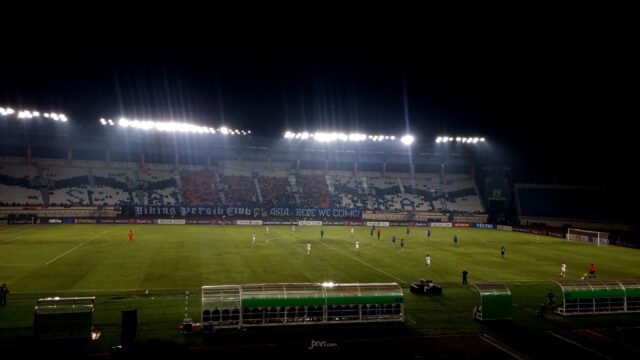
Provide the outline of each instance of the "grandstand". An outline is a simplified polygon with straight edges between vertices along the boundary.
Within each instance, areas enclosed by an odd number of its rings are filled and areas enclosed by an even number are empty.
[[[4,206],[30,206],[109,209],[130,205],[145,206],[226,206],[261,209],[264,216],[272,208],[304,208],[357,209],[363,211],[369,219],[396,219],[406,221],[437,221],[483,222],[488,219],[486,201],[495,195],[481,188],[483,183],[472,169],[477,165],[464,153],[440,153],[428,144],[419,145],[410,161],[405,148],[392,143],[361,144],[337,143],[329,145],[301,141],[297,143],[254,137],[240,137],[214,143],[194,139],[189,141],[177,138],[177,147],[161,145],[169,140],[158,135],[156,151],[148,152],[145,137],[128,144],[128,152],[121,151],[124,146],[120,139],[110,139],[108,144],[76,132],[74,144],[67,144],[55,135],[29,132],[29,145],[16,140],[24,136],[24,129],[5,128],[12,142],[0,149],[0,203]],[[591,228],[585,222],[595,223],[596,229],[613,223],[615,229],[628,229],[615,210],[624,205],[605,191],[517,185],[514,192],[515,210],[522,224],[539,223],[561,227],[568,224],[581,228]]]
[[[522,300],[513,303],[513,321],[526,328],[532,311],[565,257],[572,272],[584,266],[584,259],[593,259],[612,276],[637,276],[638,270],[632,264],[633,254],[611,246],[603,249],[558,240],[564,231],[495,225],[489,221],[472,157],[417,150],[410,163],[404,149],[390,144],[359,146],[340,144],[317,153],[318,144],[285,144],[271,140],[249,138],[221,143],[191,142],[187,152],[178,147],[160,146],[151,155],[143,143],[130,142],[128,153],[106,149],[116,145],[93,143],[81,137],[70,148],[35,138],[31,145],[0,148],[0,216],[13,223],[44,224],[48,226],[8,226],[0,238],[8,251],[4,258],[13,292],[21,296],[20,312],[1,331],[31,319],[33,294],[69,293],[74,295],[97,295],[96,307],[110,319],[117,318],[122,307],[139,307],[145,322],[145,340],[161,336],[172,341],[176,322],[184,313],[185,325],[198,318],[217,329],[300,323],[346,323],[374,315],[378,322],[383,314],[349,290],[344,296],[358,305],[327,307],[321,316],[311,308],[291,309],[288,296],[303,283],[318,289],[318,281],[339,280],[352,285],[393,281],[400,295],[410,282],[429,276],[444,284],[446,301],[424,301],[409,295],[395,306],[407,321],[399,329],[437,334],[446,331],[463,337],[486,329],[468,319],[477,297],[458,283],[461,269],[468,266],[473,281],[506,280],[507,288]],[[603,206],[603,192],[588,197],[582,188],[558,195],[556,190],[532,186],[516,188],[516,202],[522,218],[556,217],[574,213],[586,221],[602,217],[590,210]],[[253,284],[275,298],[244,314],[241,323],[235,306],[228,312],[198,307],[188,293],[205,296],[200,287],[207,284]],[[107,325],[102,315],[97,320],[109,338],[117,337],[117,326]],[[406,239],[406,249],[399,251],[388,241],[392,233]],[[425,274],[424,254],[434,255],[434,272]],[[367,231],[374,224],[383,230],[380,243]],[[452,249],[451,237],[461,237],[460,253]],[[357,253],[353,249],[353,239],[365,239]],[[506,243],[507,258],[500,258],[499,247]],[[310,256],[303,250],[308,241],[314,244]],[[375,337],[368,330],[344,331]],[[319,240],[317,226],[322,225],[327,234]],[[481,189],[497,199],[500,191]],[[125,240],[130,229],[136,233],[135,240]],[[287,288],[284,298],[272,289]],[[568,205],[550,206],[566,202],[583,208],[577,210]],[[250,244],[251,233],[257,233],[257,244]],[[305,329],[302,335],[317,334],[315,329]],[[291,225],[308,225],[292,232]],[[434,236],[426,241],[427,226]],[[83,224],[74,227],[47,224]],[[9,262],[13,258],[24,258],[24,262]],[[520,232],[535,231],[536,237]]]
[[[61,134],[48,134],[38,131],[28,132],[29,144],[18,141],[0,149],[0,184],[11,187],[0,200],[6,205],[39,205],[47,207],[111,207],[127,205],[187,205],[230,206],[256,208],[324,208],[353,209],[381,213],[449,214],[456,213],[485,214],[483,202],[471,174],[472,162],[463,154],[451,156],[419,150],[410,165],[406,147],[390,141],[370,144],[300,142],[295,145],[286,141],[252,137],[236,137],[220,142],[211,143],[198,138],[189,140],[182,138],[170,139],[162,135],[155,136],[153,152],[148,151],[149,136],[124,143],[120,138],[111,138],[102,142],[87,134],[75,132],[73,144],[65,143],[67,129]],[[26,136],[24,128],[4,127],[13,140]],[[443,161],[452,172],[444,171]]]
[[[374,211],[407,212],[460,212],[483,213],[482,202],[469,175],[458,175],[446,183],[439,183],[437,174],[416,174],[413,179],[409,173],[360,172],[356,174],[347,171],[293,170],[294,163],[281,162],[275,167],[258,166],[257,162],[240,160],[233,162],[221,161],[219,166],[211,168],[202,165],[172,166],[161,164],[111,163],[92,161],[90,167],[81,167],[77,161],[68,166],[66,160],[32,158],[32,165],[12,165],[16,158],[0,157],[0,184],[13,187],[2,193],[10,194],[10,198],[3,198],[5,204],[57,206],[111,206],[128,204],[149,205],[173,205],[180,204],[241,206],[329,208],[355,208]]]

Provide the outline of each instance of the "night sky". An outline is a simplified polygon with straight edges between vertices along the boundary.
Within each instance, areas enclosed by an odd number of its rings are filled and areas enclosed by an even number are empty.
[[[18,107],[64,111],[75,125],[96,123],[100,117],[131,117],[161,119],[186,119],[213,126],[226,124],[278,139],[285,130],[358,130],[362,132],[400,134],[408,127],[422,141],[432,141],[436,135],[484,135],[489,139],[496,162],[511,166],[517,179],[542,182],[607,183],[629,178],[636,155],[630,123],[638,118],[636,109],[632,109],[637,99],[633,77],[633,48],[619,32],[570,26],[549,28],[536,22],[515,29],[512,25],[491,30],[443,28],[436,32],[416,29],[389,31],[383,27],[374,31],[352,30],[296,35],[295,29],[272,32],[255,30],[239,34],[200,31],[197,35],[165,31],[117,32],[82,38],[73,32],[40,35],[7,44],[0,70],[0,104]]]

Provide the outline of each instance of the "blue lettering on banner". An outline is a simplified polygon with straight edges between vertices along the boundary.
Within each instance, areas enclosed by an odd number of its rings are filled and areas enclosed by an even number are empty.
[[[289,208],[270,208],[268,212],[269,217],[288,217],[292,216]]]
[[[496,229],[496,225],[494,224],[485,224],[477,223],[473,225],[475,228],[492,229]]]
[[[318,212],[319,216],[323,217],[327,217],[331,216],[331,209],[327,209],[323,208],[324,209],[318,209]]]
[[[362,219],[362,210],[358,209],[309,208],[267,208],[264,212],[259,208],[253,208],[234,206],[181,206],[159,205],[132,205],[122,207],[122,213],[126,215],[129,214],[136,216],[157,216],[168,215],[184,217],[197,216],[216,216],[239,217],[255,217],[263,214],[269,217],[292,217],[313,218],[317,217],[328,218],[343,218]]]
[[[318,209],[310,208],[297,208],[296,211],[296,216],[299,217],[315,217]]]
[[[244,207],[226,206],[228,207],[218,206],[174,206],[152,205],[138,205],[134,206],[122,206],[122,214],[132,214],[136,216],[161,215],[167,215],[184,217],[191,216],[223,216],[221,215],[232,216],[240,215],[243,216],[253,216],[254,212],[252,209]]]

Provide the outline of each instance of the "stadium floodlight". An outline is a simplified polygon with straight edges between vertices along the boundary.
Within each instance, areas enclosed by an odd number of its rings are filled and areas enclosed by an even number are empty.
[[[285,139],[294,139],[307,140],[312,139],[318,142],[332,142],[339,141],[348,142],[346,141],[358,142],[365,141],[380,142],[397,139],[396,137],[382,134],[372,135],[357,133],[331,132],[308,132],[306,131],[297,133],[292,131],[287,131],[283,134]],[[250,132],[246,133],[250,135]]]
[[[65,122],[69,119],[64,114],[60,113],[58,114],[54,113],[42,112],[35,110],[22,109],[16,110],[10,107],[0,107],[0,115],[5,116],[14,115],[18,119],[30,119],[43,117],[52,120]]]
[[[464,144],[476,144],[479,142],[484,142],[487,140],[483,137],[470,137],[460,136],[453,138],[455,137],[445,136],[440,136],[436,137],[436,143],[446,143],[454,141],[456,142],[460,142]]]
[[[118,126],[125,128],[133,128],[148,131],[173,132],[182,133],[213,134],[215,134],[219,132],[225,135],[247,134],[244,130],[229,129],[226,127],[215,129],[211,127],[201,126],[188,123],[171,121],[165,122],[160,122],[148,120],[140,120],[136,119],[130,120],[123,117],[118,120]],[[115,123],[111,119],[107,120],[101,119],[101,123],[104,125],[108,124],[114,127]]]
[[[100,122],[103,126],[106,126],[107,125],[107,121],[103,118],[102,119],[101,117]]]
[[[334,140],[337,138],[337,134],[333,133],[315,132],[313,135],[314,140],[320,142],[329,142]]]
[[[401,138],[401,142],[405,144],[406,145],[411,145],[414,141],[415,140],[413,136],[411,135],[405,135]]]
[[[0,115],[6,116],[14,114],[15,112],[12,108],[8,107],[7,108],[1,107],[0,108]]]

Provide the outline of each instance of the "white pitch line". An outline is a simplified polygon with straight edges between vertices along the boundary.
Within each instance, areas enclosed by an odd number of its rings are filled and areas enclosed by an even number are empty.
[[[332,249],[361,263],[369,267],[386,275],[390,277],[398,280],[402,283],[406,283],[407,282],[403,280],[378,268],[363,261],[344,252],[320,241],[319,243],[324,246],[328,247]],[[294,234],[294,236],[300,238],[298,234]]]
[[[0,263],[0,266],[38,266],[41,264],[28,264],[24,263],[18,264],[4,264]]]
[[[16,227],[8,226],[8,225],[4,228],[0,228],[0,232],[6,232],[14,230],[22,231],[21,230],[32,228],[30,227]]]
[[[147,289],[140,288],[118,289],[80,289],[60,290],[56,290],[55,293],[74,293],[95,292],[118,293],[122,292],[143,291],[147,290],[152,291],[180,291],[182,292],[186,290],[200,290],[200,286],[195,288],[145,288]],[[42,294],[44,291],[31,291],[29,292],[12,292],[12,294]]]
[[[338,252],[355,260],[367,266],[384,274],[390,277],[398,280],[402,283],[406,283],[407,282],[403,280],[380,269],[363,261],[344,252],[327,244],[320,242],[321,245],[326,246]]]
[[[612,360],[614,359],[594,350],[574,341],[552,332],[547,332],[551,335],[566,342],[583,349],[595,354],[601,357]]]
[[[544,280],[531,280],[525,279],[523,280],[489,280],[492,282],[497,282],[512,283],[525,282],[536,283],[534,282],[544,283],[553,282],[554,279]]]
[[[108,232],[104,231],[103,232],[93,237],[69,250],[64,253],[60,255],[59,255],[46,263],[44,264],[47,265],[62,257],[89,242],[107,233]]]
[[[407,282],[380,269],[363,261],[348,254],[338,249],[324,243],[323,243],[321,239],[319,243],[341,253],[342,254],[360,262],[365,265],[370,267],[384,274],[400,281],[404,283],[408,283]],[[545,280],[533,280],[527,279],[519,280],[515,280],[492,280],[492,282],[516,283],[520,282],[529,283],[548,283],[553,281],[553,279]],[[296,233],[292,234],[297,238],[304,239]],[[458,283],[456,282],[443,282],[443,284],[450,283]],[[275,231],[278,233],[283,234],[281,231]]]
[[[503,346],[498,343],[499,342],[486,334],[483,334],[479,337],[486,342],[499,349],[516,359],[521,360],[527,359],[522,355],[516,354],[514,351],[510,350]]]
[[[7,243],[13,240],[15,240],[22,237],[24,235],[19,235],[12,237],[8,239],[6,239],[2,241],[0,241],[0,243]]]

